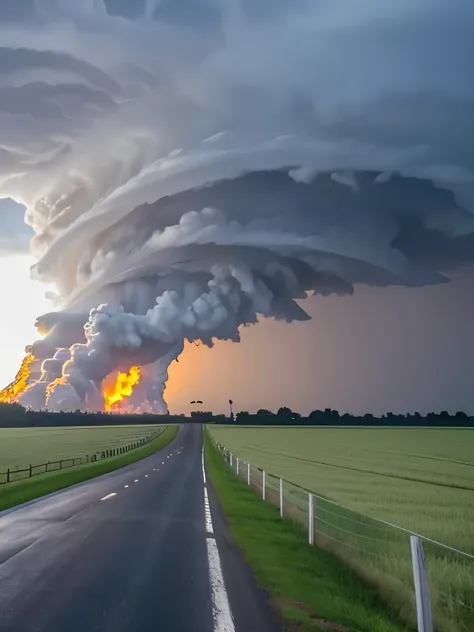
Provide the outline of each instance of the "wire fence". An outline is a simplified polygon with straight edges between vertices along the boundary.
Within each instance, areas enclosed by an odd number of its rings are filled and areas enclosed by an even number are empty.
[[[0,485],[11,483],[26,479],[38,475],[95,462],[114,457],[130,452],[140,447],[149,443],[162,434],[164,427],[158,430],[137,440],[132,443],[112,448],[101,449],[90,455],[65,458],[40,464],[31,464],[27,467],[23,468],[8,468],[6,472],[0,472]]]
[[[332,552],[350,566],[369,585],[376,587],[395,613],[412,628],[422,632],[474,632],[474,555],[446,545],[394,524],[368,517],[303,488],[292,482],[264,471],[232,454],[221,444],[215,443],[234,472],[249,485],[267,502],[279,507],[281,517],[292,519],[307,528],[309,542]]]

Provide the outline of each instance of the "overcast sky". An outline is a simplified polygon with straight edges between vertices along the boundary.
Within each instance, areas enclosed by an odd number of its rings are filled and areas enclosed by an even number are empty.
[[[1,0],[0,11],[0,134],[0,198],[0,213],[0,272],[5,290],[0,313],[0,340],[3,350],[0,378],[5,382],[15,373],[25,345],[33,342],[35,317],[54,308],[43,296],[53,285],[62,297],[66,315],[43,347],[41,360],[71,340],[66,310],[85,314],[104,300],[123,304],[127,312],[142,316],[156,305],[157,290],[200,295],[219,285],[208,322],[191,331],[185,318],[180,337],[236,337],[233,328],[258,316],[259,324],[240,327],[241,343],[219,341],[211,349],[188,342],[178,362],[171,365],[167,399],[172,411],[187,410],[192,399],[202,399],[209,408],[224,412],[231,397],[238,411],[287,405],[304,413],[326,406],[353,413],[447,410],[474,413],[474,330],[474,157],[471,140],[474,129],[474,85],[470,81],[473,41],[467,24],[474,16],[470,3],[457,0],[392,1],[383,5],[313,2],[236,2],[233,10],[223,2],[179,0],[107,0],[104,5],[87,0]],[[171,322],[164,336],[166,344],[176,332]],[[304,290],[320,294],[301,301]],[[209,329],[225,310],[226,320]],[[241,176],[249,170],[257,174],[253,180]],[[141,349],[152,344],[143,337]]]

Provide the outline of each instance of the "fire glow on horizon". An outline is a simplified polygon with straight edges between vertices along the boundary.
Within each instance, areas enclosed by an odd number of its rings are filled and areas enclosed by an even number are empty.
[[[104,398],[104,411],[111,412],[118,408],[133,392],[134,387],[139,383],[141,375],[141,370],[139,366],[132,366],[127,373],[123,372],[119,372],[115,379],[106,378],[102,386],[102,394]]]

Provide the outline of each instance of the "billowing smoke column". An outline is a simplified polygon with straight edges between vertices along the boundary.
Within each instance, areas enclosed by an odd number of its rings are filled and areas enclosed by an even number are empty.
[[[37,325],[43,337],[28,349],[34,357],[29,387],[19,399],[27,406],[60,409],[101,407],[100,384],[110,372],[142,366],[142,379],[133,396],[147,401],[153,410],[164,410],[163,389],[169,363],[180,354],[185,338],[211,345],[214,339],[239,340],[239,328],[263,316],[292,321],[308,318],[296,301],[310,294],[353,293],[355,284],[417,286],[448,281],[454,270],[474,259],[474,151],[474,87],[470,67],[474,54],[474,8],[468,0],[369,1],[275,0],[183,0],[147,2],[142,16],[108,15],[114,3],[97,0],[35,0],[30,11],[0,16],[0,194],[26,204],[26,218],[37,233],[31,246],[39,261],[32,271],[36,279],[56,284],[62,310],[39,317]]]

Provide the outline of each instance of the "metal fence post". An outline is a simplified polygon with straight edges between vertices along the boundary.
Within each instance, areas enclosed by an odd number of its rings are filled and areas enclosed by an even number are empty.
[[[284,479],[280,478],[280,517],[283,517],[283,480]]]
[[[6,481],[8,484],[10,481],[10,468],[8,468],[7,471],[6,476],[7,474]]]
[[[414,580],[417,614],[418,632],[433,632],[429,588],[422,542],[418,536],[410,535],[410,542]]]
[[[238,477],[239,475],[239,459],[240,458],[236,457],[236,473]]]
[[[229,463],[230,461],[230,466],[232,469],[233,465],[233,456],[231,452],[230,451],[229,459],[230,459]]]
[[[29,469],[29,476],[31,479],[32,475],[32,464],[30,464]]]
[[[309,544],[314,545],[314,497],[310,492],[308,495],[309,505],[309,509],[308,532],[308,540]]]
[[[251,468],[250,463],[247,463],[247,478],[248,484],[250,487],[251,481]]]
[[[266,474],[265,470],[262,470],[262,498],[265,502],[266,496]]]

